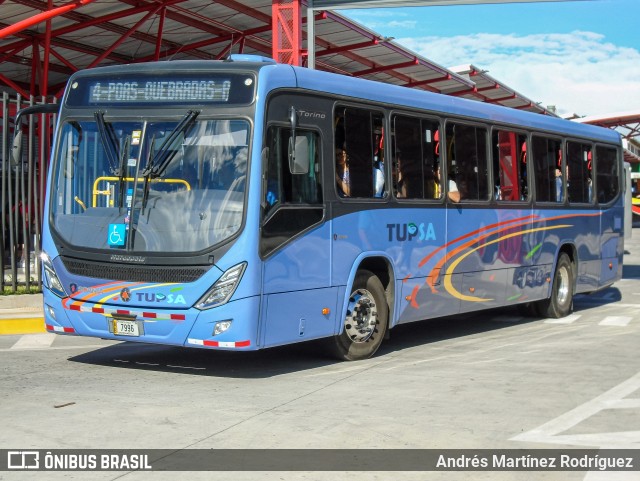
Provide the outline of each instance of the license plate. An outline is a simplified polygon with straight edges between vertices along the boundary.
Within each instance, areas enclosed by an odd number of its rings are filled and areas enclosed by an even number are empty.
[[[113,333],[117,335],[128,336],[136,336],[136,337],[140,335],[138,323],[135,321],[122,320],[118,319],[113,319]]]

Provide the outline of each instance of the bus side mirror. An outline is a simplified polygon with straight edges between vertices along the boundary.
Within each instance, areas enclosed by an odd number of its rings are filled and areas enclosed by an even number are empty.
[[[21,161],[22,156],[22,152],[23,132],[19,128],[19,126],[16,126],[16,132],[13,140],[11,156],[12,162],[14,166],[19,165]]]
[[[292,175],[299,175],[308,174],[309,170],[309,140],[307,136],[301,135],[303,136],[296,136],[294,142],[294,137],[289,137],[289,146],[288,150],[289,164],[289,169]]]
[[[22,126],[22,118],[28,115],[41,114],[59,114],[60,104],[40,104],[23,108],[17,112],[15,119],[15,134],[12,145],[11,159],[14,165],[18,165],[21,161],[22,155],[22,149],[23,133],[21,128]]]

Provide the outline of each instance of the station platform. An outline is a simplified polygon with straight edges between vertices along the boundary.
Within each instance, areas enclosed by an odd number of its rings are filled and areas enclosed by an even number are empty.
[[[44,325],[43,299],[41,294],[27,294],[23,295],[12,295],[0,296],[0,335],[8,335],[25,334],[46,332]]]

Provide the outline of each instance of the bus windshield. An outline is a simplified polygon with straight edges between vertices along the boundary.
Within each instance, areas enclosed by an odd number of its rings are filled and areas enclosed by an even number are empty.
[[[180,253],[203,251],[224,241],[240,230],[244,211],[249,131],[249,122],[240,119],[212,120],[197,119],[197,113],[190,111],[180,120],[124,120],[109,118],[97,111],[93,120],[67,120],[62,126],[52,174],[54,180],[51,203],[53,225],[60,236],[73,246],[114,251]]]

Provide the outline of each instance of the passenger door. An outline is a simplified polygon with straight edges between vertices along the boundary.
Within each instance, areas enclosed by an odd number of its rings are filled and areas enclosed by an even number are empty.
[[[291,125],[272,124],[267,128],[265,144],[263,150],[263,185],[262,218],[260,238],[260,255],[264,260],[263,269],[262,345],[269,346],[333,335],[335,327],[333,317],[336,307],[336,289],[330,288],[330,226],[325,221],[325,210],[323,202],[320,135],[318,131],[300,127],[293,129]]]

